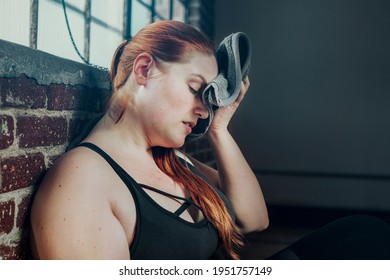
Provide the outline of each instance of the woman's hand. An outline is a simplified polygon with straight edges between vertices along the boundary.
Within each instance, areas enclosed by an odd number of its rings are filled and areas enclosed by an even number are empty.
[[[240,92],[236,100],[230,105],[225,107],[221,107],[217,110],[215,112],[214,118],[211,125],[210,124],[209,132],[214,132],[227,130],[228,125],[232,117],[236,111],[244,97],[250,85],[250,82],[248,77],[246,77],[241,84]]]

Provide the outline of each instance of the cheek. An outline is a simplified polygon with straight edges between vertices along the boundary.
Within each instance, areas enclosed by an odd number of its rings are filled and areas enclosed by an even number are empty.
[[[156,88],[155,94],[152,98],[147,101],[153,106],[150,106],[148,114],[150,114],[150,122],[161,124],[172,119],[173,120],[176,116],[187,113],[193,101],[194,96],[189,92],[185,85],[178,85],[177,80],[169,80],[165,83],[161,83],[159,89]]]
[[[165,106],[171,113],[178,112],[184,110],[190,106],[191,102],[191,96],[187,93],[190,96],[186,96],[186,92],[183,92],[183,90],[177,90],[173,91],[167,92],[167,97],[164,101],[166,106]],[[164,113],[164,109],[162,107],[162,113]]]
[[[157,106],[156,108],[155,106],[153,111],[149,112],[147,121],[152,128],[153,129],[158,131],[163,130],[165,130],[167,125],[170,124],[172,117],[172,112],[173,110],[168,108],[168,107]]]
[[[175,109],[179,109],[179,108],[188,104],[193,96],[192,95],[189,91],[188,85],[183,81],[182,82],[182,78],[172,78],[167,80],[164,88],[162,88],[162,92],[166,98],[166,101],[173,106],[180,106]]]

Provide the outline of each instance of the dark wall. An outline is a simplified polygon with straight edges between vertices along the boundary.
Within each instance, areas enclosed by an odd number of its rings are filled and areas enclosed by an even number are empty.
[[[377,209],[390,209],[390,20],[390,2],[382,0],[337,0],[332,1],[314,0],[221,1],[217,2],[217,22],[216,37],[220,40],[231,32],[244,31],[251,37],[254,52],[251,73],[251,89],[232,124],[232,131],[262,183],[266,196],[271,203],[280,204]]]

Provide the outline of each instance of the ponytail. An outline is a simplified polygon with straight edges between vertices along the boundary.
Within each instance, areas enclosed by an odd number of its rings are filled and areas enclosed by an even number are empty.
[[[126,74],[127,76],[127,71],[122,71],[125,69],[119,69],[118,71],[118,67],[124,68],[123,67],[123,63],[120,64],[121,59],[124,49],[127,45],[129,41],[123,41],[117,48],[114,53],[110,69],[110,77],[111,81],[115,84],[112,85],[114,89],[114,90],[123,86],[126,81],[127,80],[123,80],[123,78],[119,79],[116,79],[117,74],[121,75]],[[120,81],[119,83],[117,82]]]

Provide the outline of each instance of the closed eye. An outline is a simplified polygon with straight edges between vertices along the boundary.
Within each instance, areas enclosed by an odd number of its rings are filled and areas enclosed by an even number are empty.
[[[205,84],[202,84],[200,88],[197,90],[190,86],[189,87],[190,92],[194,94],[195,95],[201,95],[204,90],[207,86],[207,84],[203,83]]]
[[[200,94],[200,90],[196,90],[190,86],[189,85],[189,89],[191,93],[195,95],[199,95]]]

